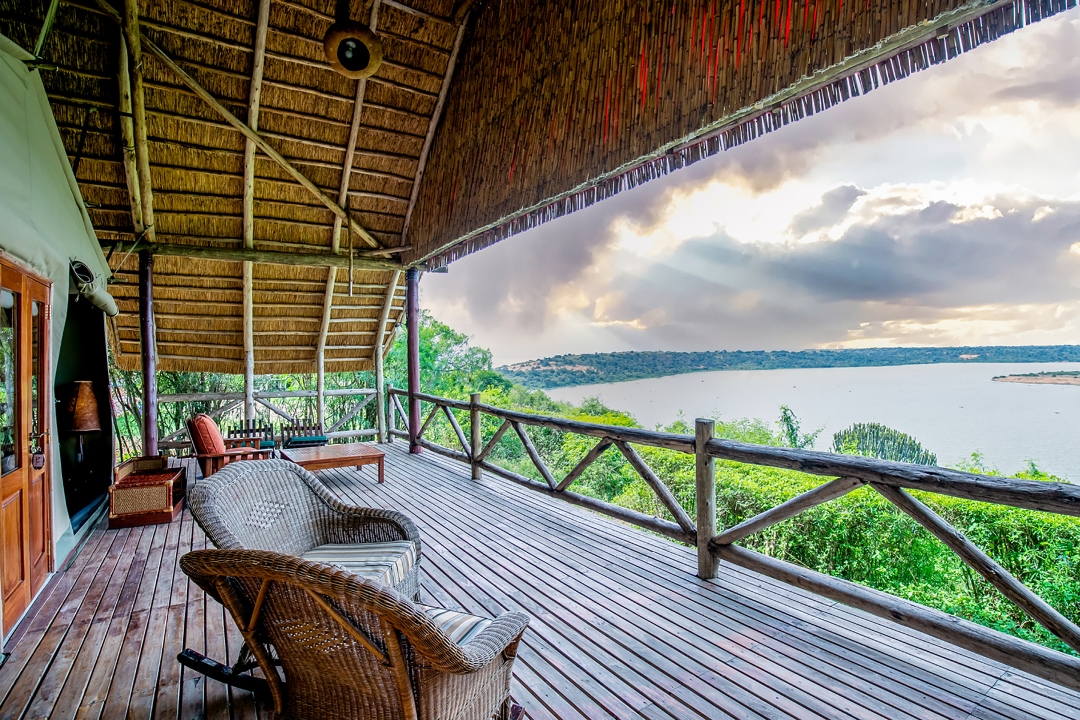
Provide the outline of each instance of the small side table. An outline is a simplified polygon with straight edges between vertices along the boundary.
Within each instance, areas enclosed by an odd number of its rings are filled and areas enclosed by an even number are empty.
[[[169,468],[167,457],[137,457],[118,465],[114,474],[114,483],[109,489],[109,525],[110,529],[156,524],[170,523],[178,517],[182,509],[186,483],[186,468]]]

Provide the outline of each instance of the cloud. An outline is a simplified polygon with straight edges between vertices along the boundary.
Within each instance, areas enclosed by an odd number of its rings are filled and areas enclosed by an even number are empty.
[[[800,236],[835,225],[845,216],[857,199],[866,194],[864,190],[851,185],[844,185],[829,191],[822,196],[820,204],[795,216],[790,226],[790,232],[796,236]]]

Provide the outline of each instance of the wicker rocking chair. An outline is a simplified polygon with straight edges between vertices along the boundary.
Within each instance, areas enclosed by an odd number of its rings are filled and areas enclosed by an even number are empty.
[[[512,667],[519,642],[529,618],[521,613],[504,613],[494,620],[416,604],[378,583],[333,566],[275,553],[244,550],[198,550],[184,555],[179,562],[183,572],[230,611],[265,678],[253,679],[272,700],[276,718],[283,720],[336,720],[347,718],[390,720],[482,720],[519,717],[521,708],[511,705],[509,695]]]

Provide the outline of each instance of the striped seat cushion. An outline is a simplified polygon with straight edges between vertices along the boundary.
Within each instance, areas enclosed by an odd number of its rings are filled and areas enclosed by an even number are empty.
[[[395,542],[348,544],[327,544],[316,547],[301,556],[305,560],[320,562],[340,567],[360,576],[378,581],[388,587],[394,587],[403,581],[416,563],[415,547],[411,541],[393,541]]]
[[[417,606],[458,645],[463,645],[478,634],[492,622],[492,620],[458,611],[423,605]]]

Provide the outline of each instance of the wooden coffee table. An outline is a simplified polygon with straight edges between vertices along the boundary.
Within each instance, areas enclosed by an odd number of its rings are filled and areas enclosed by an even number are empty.
[[[364,443],[350,443],[316,447],[281,449],[281,457],[293,462],[310,471],[341,467],[355,466],[359,471],[363,465],[378,464],[378,483],[384,483],[384,452]]]

